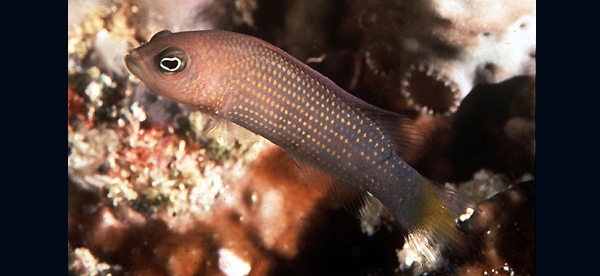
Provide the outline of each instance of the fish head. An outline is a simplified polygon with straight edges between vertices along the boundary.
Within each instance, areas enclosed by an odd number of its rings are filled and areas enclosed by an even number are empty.
[[[213,40],[207,38],[208,32],[189,32],[173,33],[167,29],[157,33],[146,43],[135,49],[129,51],[125,56],[125,63],[130,72],[137,77],[151,89],[158,94],[180,103],[191,106],[199,110],[208,112],[217,110],[222,105],[226,92],[221,82],[223,69],[227,64],[226,60],[219,63],[217,50],[218,46]]]

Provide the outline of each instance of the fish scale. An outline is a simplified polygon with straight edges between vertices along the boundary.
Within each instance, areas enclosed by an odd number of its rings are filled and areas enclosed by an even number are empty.
[[[440,247],[460,248],[465,239],[455,226],[458,217],[471,206],[452,191],[433,183],[408,165],[404,160],[418,145],[418,133],[412,122],[404,116],[380,109],[361,100],[345,91],[330,80],[278,48],[254,37],[223,31],[201,31],[174,33],[163,31],[158,33],[147,43],[131,51],[125,58],[128,69],[157,93],[223,120],[232,122],[264,137],[283,149],[296,162],[310,183],[328,182],[333,195],[353,194],[357,190],[362,191],[362,204],[376,199],[384,205],[404,232],[407,243],[432,263],[441,259]],[[369,210],[359,209],[363,206],[350,204],[348,209],[362,216],[372,216]]]

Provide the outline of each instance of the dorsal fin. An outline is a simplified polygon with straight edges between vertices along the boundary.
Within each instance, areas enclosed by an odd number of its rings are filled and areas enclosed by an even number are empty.
[[[425,153],[426,139],[423,133],[419,129],[413,120],[403,115],[386,111],[383,113],[374,114],[373,117],[377,117],[378,121],[384,125],[383,131],[390,137],[391,145],[396,153],[405,161],[410,165],[414,165]]]
[[[337,94],[367,113],[370,118],[375,119],[386,135],[390,138],[390,142],[396,153],[405,161],[410,165],[414,164],[425,152],[426,141],[422,132],[417,127],[413,120],[403,115],[382,109],[372,105],[344,90],[328,78],[280,49],[267,43],[261,42],[271,49],[285,57],[304,70],[315,79],[322,83]]]
[[[326,77],[317,73],[314,77],[320,80],[326,84],[340,96],[352,105],[364,112],[365,115],[374,121],[388,138],[389,142],[395,153],[410,165],[414,164],[425,154],[427,142],[425,133],[419,129],[414,120],[404,115],[389,111],[375,106],[349,93],[338,86]]]
[[[391,146],[394,150],[394,152],[410,165],[413,165],[425,154],[427,141],[425,135],[418,127],[415,122],[415,121],[404,115],[382,109],[362,101],[357,103],[362,111],[363,110],[368,117],[375,121],[382,131],[388,138]]]

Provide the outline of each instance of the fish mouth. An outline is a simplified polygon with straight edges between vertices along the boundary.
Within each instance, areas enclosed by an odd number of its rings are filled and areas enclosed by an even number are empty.
[[[144,71],[143,60],[136,50],[131,50],[126,54],[124,58],[126,66],[131,73],[137,77],[141,79],[144,75]]]

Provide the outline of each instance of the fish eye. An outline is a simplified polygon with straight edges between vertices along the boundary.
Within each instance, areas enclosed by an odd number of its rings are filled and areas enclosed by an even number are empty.
[[[187,56],[184,51],[176,47],[171,47],[162,51],[158,56],[157,62],[159,71],[164,75],[170,76],[178,73],[182,71],[186,68],[187,64]]]

